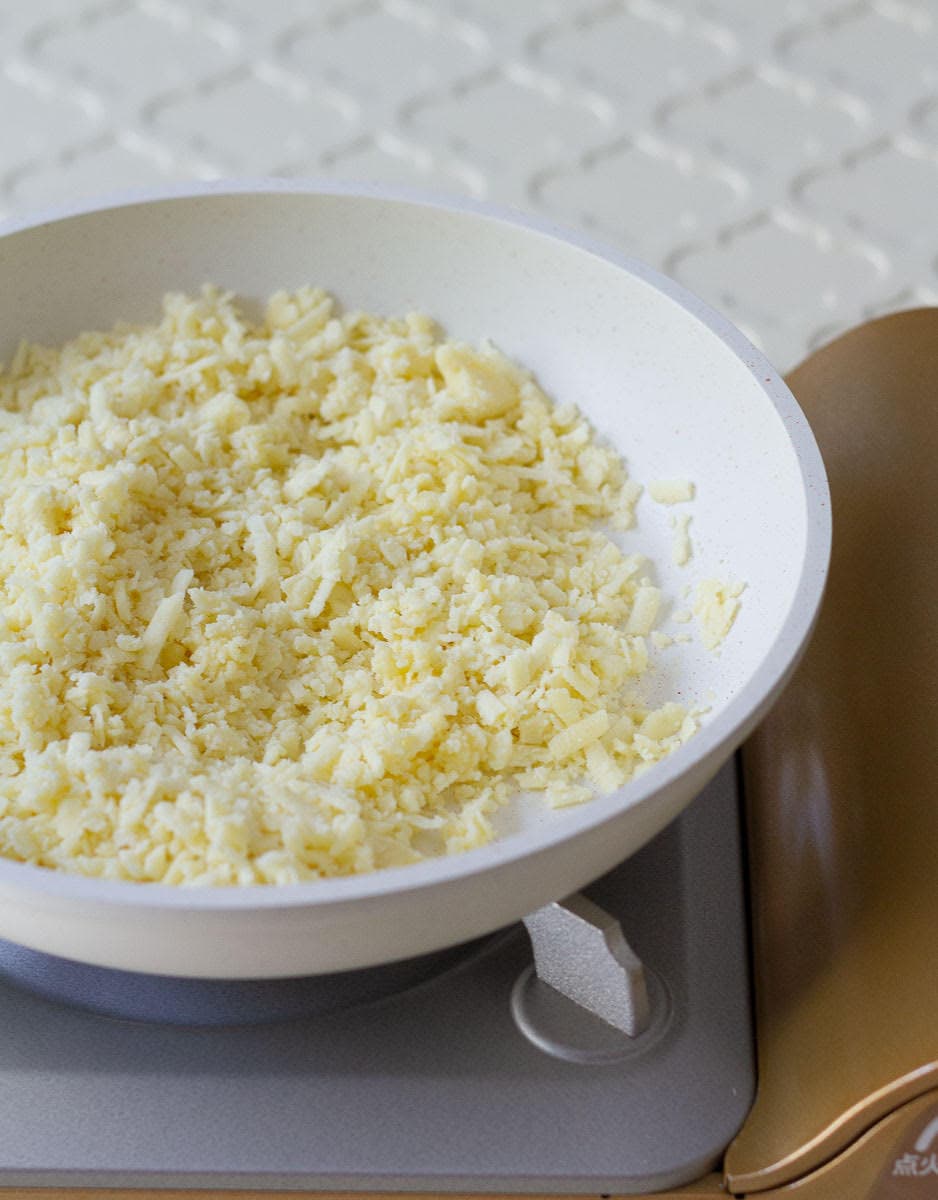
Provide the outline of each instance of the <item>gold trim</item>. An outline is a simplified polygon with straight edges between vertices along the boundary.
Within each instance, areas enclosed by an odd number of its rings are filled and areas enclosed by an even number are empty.
[[[0,1188],[0,1200],[120,1200],[125,1197],[129,1200],[402,1200],[406,1195],[418,1200],[444,1200],[443,1193],[392,1193],[304,1192],[256,1190],[120,1189],[82,1188]],[[644,1195],[603,1193],[604,1200],[709,1200],[726,1195],[720,1176],[711,1174],[697,1182],[675,1190]],[[518,1200],[518,1195],[463,1193],[445,1193],[445,1200]],[[571,1196],[551,1195],[527,1195],[523,1200],[590,1200],[582,1194]]]
[[[900,1159],[913,1149],[914,1138],[925,1116],[931,1116],[938,1108],[938,1092],[932,1091],[892,1112],[839,1155],[813,1173],[792,1184],[760,1194],[760,1200],[837,1200],[862,1197],[870,1200],[930,1200],[938,1189],[938,1177],[930,1174],[913,1177],[895,1172],[903,1166]],[[919,1167],[928,1161],[925,1155],[914,1154],[912,1167]]]

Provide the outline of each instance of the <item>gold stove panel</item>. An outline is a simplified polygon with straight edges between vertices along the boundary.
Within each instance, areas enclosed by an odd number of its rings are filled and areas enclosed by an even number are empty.
[[[791,685],[744,751],[752,884],[759,1092],[753,1110],[725,1157],[729,1189],[743,1193],[777,1187],[816,1169],[897,1106],[938,1084],[938,459],[938,308],[888,316],[851,332],[809,358],[788,380],[815,431],[830,476],[833,505],[833,557],[828,591],[813,641]]]

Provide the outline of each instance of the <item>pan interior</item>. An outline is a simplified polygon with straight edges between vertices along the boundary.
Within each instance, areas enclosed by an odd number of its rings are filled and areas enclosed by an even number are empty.
[[[279,288],[315,283],[334,293],[343,306],[393,314],[416,310],[430,313],[452,336],[472,341],[487,337],[531,370],[556,401],[575,403],[626,460],[631,476],[643,485],[660,478],[688,478],[696,485],[689,530],[694,554],[685,568],[672,563],[672,511],[643,496],[637,505],[638,526],[620,539],[625,549],[646,553],[670,602],[664,629],[679,633],[688,628],[671,622],[703,578],[745,583],[740,615],[718,654],[702,648],[698,639],[658,653],[648,699],[675,698],[706,709],[710,723],[759,668],[789,614],[803,566],[808,524],[801,469],[783,420],[767,396],[764,381],[692,311],[643,278],[583,249],[490,216],[432,208],[381,197],[275,193],[184,196],[90,213],[0,239],[0,360],[7,360],[20,338],[56,343],[88,328],[107,327],[117,320],[152,321],[164,292],[216,283],[255,305]],[[579,810],[552,811],[521,799],[501,822],[507,834],[553,823],[573,828],[583,821]]]

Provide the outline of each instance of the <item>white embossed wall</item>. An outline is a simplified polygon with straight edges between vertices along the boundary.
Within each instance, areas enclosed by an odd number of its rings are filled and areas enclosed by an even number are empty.
[[[11,215],[85,195],[159,182],[238,175],[332,176],[400,183],[488,198],[586,229],[667,271],[725,311],[784,369],[811,346],[874,313],[938,299],[938,2],[894,0],[82,0],[0,0],[0,214]]]

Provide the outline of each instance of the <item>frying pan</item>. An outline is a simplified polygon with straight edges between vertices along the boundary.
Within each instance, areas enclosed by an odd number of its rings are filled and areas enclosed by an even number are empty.
[[[792,670],[809,636],[821,598],[829,554],[830,518],[825,472],[809,427],[779,376],[728,322],[650,268],[538,222],[479,206],[375,189],[267,181],[149,194],[9,225],[0,239],[0,360],[8,360],[20,337],[52,343],[119,320],[153,321],[163,293],[212,282],[236,292],[250,306],[280,288],[312,283],[329,289],[344,306],[392,314],[425,310],[460,340],[488,338],[529,368],[555,400],[575,403],[621,452],[634,479],[689,478],[697,485],[690,530],[694,556],[684,568],[672,563],[669,510],[642,497],[637,528],[622,536],[627,549],[647,553],[671,602],[670,632],[688,629],[671,619],[697,581],[710,577],[746,583],[740,614],[718,654],[695,640],[657,653],[649,700],[672,696],[707,709],[700,731],[684,747],[616,792],[571,809],[551,810],[522,796],[504,811],[497,840],[479,850],[367,875],[283,886],[190,888],[89,879],[0,859],[0,938],[77,961],[141,972],[211,978],[266,978],[358,969],[429,952],[490,932],[598,877],[648,841],[686,806],[764,714]]]

